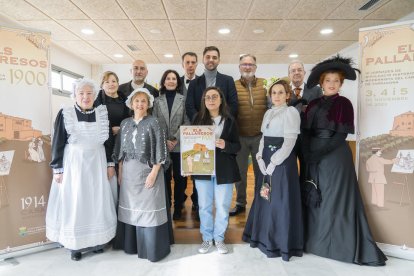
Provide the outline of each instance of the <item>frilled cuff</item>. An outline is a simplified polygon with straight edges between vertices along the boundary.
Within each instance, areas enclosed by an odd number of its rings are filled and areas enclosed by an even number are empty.
[[[55,168],[57,169],[53,169],[53,174],[61,174],[65,171],[64,170],[63,168]]]
[[[115,162],[107,162],[107,167],[115,167]]]

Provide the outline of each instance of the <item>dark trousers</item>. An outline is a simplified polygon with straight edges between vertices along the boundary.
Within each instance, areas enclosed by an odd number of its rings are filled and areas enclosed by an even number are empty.
[[[172,176],[174,179],[174,208],[182,208],[187,197],[185,192],[187,185],[187,177],[181,176],[180,161],[180,152],[170,152],[171,165],[165,173],[165,179],[166,183],[168,200],[169,206],[171,206],[171,195],[172,191],[171,188],[171,182]]]

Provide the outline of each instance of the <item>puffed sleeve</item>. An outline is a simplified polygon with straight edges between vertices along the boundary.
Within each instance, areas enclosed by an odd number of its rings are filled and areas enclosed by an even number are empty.
[[[63,161],[65,145],[67,144],[68,134],[65,128],[64,122],[63,109],[58,112],[55,122],[54,127],[54,133],[53,137],[51,150],[52,152],[52,156],[51,160],[50,165],[53,169],[53,173],[63,173]]]
[[[300,133],[300,115],[296,108],[292,107],[288,107],[285,115],[284,122],[284,138],[296,138],[299,133]]]

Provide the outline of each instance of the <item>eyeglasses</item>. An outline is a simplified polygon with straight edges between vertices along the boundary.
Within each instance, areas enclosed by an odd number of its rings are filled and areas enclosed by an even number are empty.
[[[219,95],[215,95],[211,96],[205,96],[205,101],[216,101],[219,97]]]
[[[250,64],[244,63],[239,65],[241,66],[239,67],[246,68],[252,68],[256,67],[256,64]]]

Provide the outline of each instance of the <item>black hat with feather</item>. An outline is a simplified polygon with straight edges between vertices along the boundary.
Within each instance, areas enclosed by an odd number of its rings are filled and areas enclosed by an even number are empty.
[[[356,74],[355,70],[359,72],[359,70],[351,66],[353,63],[351,58],[347,58],[341,57],[339,54],[331,58],[323,61],[317,64],[312,68],[311,73],[307,81],[307,88],[311,88],[319,84],[320,77],[324,72],[329,71],[341,71],[344,73],[345,79],[356,80]]]

